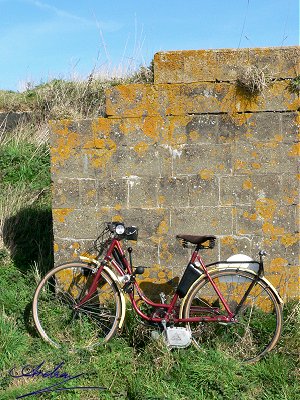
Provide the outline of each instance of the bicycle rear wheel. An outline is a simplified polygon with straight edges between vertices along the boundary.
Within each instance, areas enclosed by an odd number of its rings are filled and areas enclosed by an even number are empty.
[[[231,311],[235,313],[234,321],[229,323],[219,322],[201,322],[187,324],[192,333],[193,342],[199,349],[206,346],[213,347],[246,362],[254,362],[258,360],[275,346],[280,336],[282,324],[282,308],[270,287],[260,277],[256,280],[254,275],[246,271],[224,269],[212,273],[211,278],[219,289],[229,305]],[[207,316],[227,315],[227,312],[207,277],[193,289],[188,298],[183,313],[184,318]],[[253,286],[244,302],[240,304],[244,295],[252,283]]]
[[[101,277],[96,290],[92,297],[77,309],[74,308],[87,293],[95,276],[95,270],[90,266],[86,264],[78,262],[64,264],[54,268],[42,279],[36,290],[33,301],[33,314],[35,325],[42,338],[49,342],[56,347],[66,346],[71,350],[88,349],[107,341],[112,338],[117,331],[121,313],[121,302],[117,286],[105,271],[101,272]]]

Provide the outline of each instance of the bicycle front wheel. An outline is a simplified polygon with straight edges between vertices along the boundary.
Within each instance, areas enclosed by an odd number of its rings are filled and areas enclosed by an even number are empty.
[[[97,288],[90,298],[78,308],[74,308],[87,293],[94,279],[95,271],[90,265],[78,262],[74,262],[54,267],[41,281],[36,290],[33,301],[33,316],[36,327],[42,338],[49,342],[56,347],[66,346],[69,350],[90,349],[112,338],[117,331],[121,313],[121,301],[117,286],[108,274],[103,270]]]
[[[192,333],[193,342],[199,349],[206,346],[213,347],[246,362],[254,362],[258,360],[275,346],[280,336],[282,323],[282,308],[270,287],[261,279],[246,271],[225,269],[211,273],[211,278],[224,297],[231,311],[235,314],[232,322],[200,322],[187,324]],[[183,313],[184,318],[207,316],[216,317],[220,315],[228,315],[224,306],[209,280],[205,278],[193,289],[188,298]],[[247,297],[243,296],[248,292]]]

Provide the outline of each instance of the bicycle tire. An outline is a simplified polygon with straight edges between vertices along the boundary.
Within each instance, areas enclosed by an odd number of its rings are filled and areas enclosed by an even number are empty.
[[[249,272],[236,270],[225,269],[210,273],[211,277],[228,303],[232,312],[234,312],[250,284],[255,281],[251,291],[235,317],[235,322],[226,323],[218,322],[187,323],[187,327],[191,330],[193,343],[199,350],[207,345],[222,351],[246,363],[256,362],[268,352],[273,349],[280,337],[282,326],[282,307],[271,288],[265,281],[258,277]],[[183,311],[183,318],[204,315],[216,315],[216,309],[222,315],[227,315],[226,310],[207,277],[201,280],[188,295]],[[206,307],[206,311],[195,308],[200,306]]]
[[[118,289],[111,277],[104,271],[102,271],[100,280],[96,291],[91,298],[76,310],[74,309],[74,305],[78,303],[86,293],[93,279],[95,270],[90,265],[79,262],[71,262],[56,267],[49,271],[39,284],[35,292],[33,302],[33,316],[36,328],[43,339],[47,341],[55,347],[66,347],[70,350],[89,349],[108,341],[114,336],[118,329],[118,324],[121,314],[121,301]]]

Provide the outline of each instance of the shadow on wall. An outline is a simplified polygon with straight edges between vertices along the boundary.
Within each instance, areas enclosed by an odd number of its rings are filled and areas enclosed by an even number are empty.
[[[20,210],[17,214],[5,220],[3,230],[3,238],[5,246],[9,249],[12,257],[16,266],[23,272],[27,271],[31,266],[36,265],[39,271],[42,275],[53,267],[53,241],[52,218],[51,209],[40,209],[28,207]]]
[[[174,278],[168,281],[160,283],[143,281],[139,282],[139,285],[141,289],[145,294],[148,297],[153,301],[157,302],[161,302],[160,293],[163,293],[167,296],[171,296],[172,297],[178,285],[179,281],[179,277],[174,277]]]

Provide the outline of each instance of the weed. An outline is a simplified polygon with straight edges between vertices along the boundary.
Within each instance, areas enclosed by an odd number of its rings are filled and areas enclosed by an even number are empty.
[[[274,81],[274,77],[267,66],[260,68],[254,65],[255,66],[249,66],[242,68],[237,78],[237,83],[238,87],[245,91],[245,93],[251,95],[255,95],[262,94],[267,87],[269,86],[272,81]]]
[[[289,89],[292,93],[299,94],[300,92],[300,75],[299,75],[294,78],[290,80],[289,85]]]

